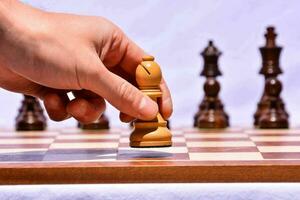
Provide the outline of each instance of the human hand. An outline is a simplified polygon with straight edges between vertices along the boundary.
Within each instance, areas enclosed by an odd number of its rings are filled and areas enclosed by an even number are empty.
[[[120,111],[120,119],[126,123],[136,118],[148,120],[155,118],[159,108],[165,119],[169,118],[172,112],[172,103],[170,93],[164,80],[160,85],[163,95],[158,107],[156,103],[134,87],[135,69],[146,53],[133,42],[116,26],[104,18],[45,12],[31,7],[14,0],[2,0],[0,4],[0,86],[8,90],[38,97],[43,100],[46,109],[51,119],[58,121],[66,119],[72,116],[83,123],[88,123],[97,119],[105,110],[105,99]],[[71,90],[76,98],[70,101],[67,94]]]

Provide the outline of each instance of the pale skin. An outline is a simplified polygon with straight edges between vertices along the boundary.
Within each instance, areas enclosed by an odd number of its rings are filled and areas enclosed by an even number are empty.
[[[158,105],[134,86],[135,74],[135,69],[141,61],[143,56],[147,55],[144,51],[125,35],[122,30],[105,18],[46,12],[24,4],[16,0],[0,0],[0,87],[12,91],[38,97],[43,101],[49,116],[52,120],[60,121],[73,117],[84,124],[94,121],[101,116],[105,109],[105,99],[120,111],[120,119],[124,122],[129,122],[136,118],[147,120],[153,119],[159,110],[167,120],[172,114],[172,102],[169,90],[163,79],[160,85],[163,95]],[[71,90],[76,98],[70,101],[66,94]]]

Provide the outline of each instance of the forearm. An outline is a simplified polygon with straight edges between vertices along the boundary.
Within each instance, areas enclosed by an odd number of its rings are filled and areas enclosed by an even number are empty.
[[[11,8],[11,7],[16,5],[21,3],[17,0],[1,0],[0,3],[1,8],[2,7]]]
[[[14,26],[12,22],[13,22],[12,17],[13,19],[12,13],[13,7],[11,6],[15,6],[14,4],[18,3],[17,1],[13,0],[4,0],[0,1],[0,29],[1,39],[3,39],[3,37],[8,30],[9,29],[13,26]]]
[[[37,48],[35,36],[39,26],[34,27],[33,24],[40,18],[35,14],[36,10],[26,5],[21,2],[14,0],[1,0],[0,3],[0,68],[9,68],[10,70],[20,67],[25,68],[23,67],[27,65],[15,65],[15,59],[20,59],[23,57],[27,57],[27,61],[30,57],[30,55],[33,48]]]
[[[45,12],[42,11],[38,9],[36,9],[17,0],[0,0],[0,30],[3,37],[7,34],[17,33],[18,34],[33,33],[42,31],[46,24],[47,24],[47,20],[41,20],[45,18]]]
[[[29,52],[32,48],[36,48],[37,44],[38,37],[48,32],[48,21],[46,17],[47,13],[16,0],[0,0],[0,57],[7,56],[8,53],[14,54],[17,48],[19,53],[21,48],[27,51],[25,52]],[[6,64],[1,62],[0,64]]]

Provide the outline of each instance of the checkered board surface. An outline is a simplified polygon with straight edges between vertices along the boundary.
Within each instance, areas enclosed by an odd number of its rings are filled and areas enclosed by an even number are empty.
[[[249,167],[257,166],[264,167],[269,166],[274,167],[287,166],[296,168],[299,172],[299,182],[300,180],[300,130],[295,129],[283,130],[261,130],[253,129],[231,128],[233,129],[218,130],[178,129],[172,130],[173,136],[173,146],[166,148],[130,148],[128,139],[131,130],[113,129],[109,131],[82,131],[78,129],[67,129],[56,131],[30,132],[24,132],[4,131],[0,132],[0,183],[2,178],[7,178],[7,174],[3,175],[3,169],[16,170],[20,168],[33,168],[31,170],[43,168],[60,169],[63,165],[65,169],[75,167],[76,169],[94,167],[105,167],[111,169],[117,168],[128,169],[132,167],[145,167],[145,171],[152,167],[162,170],[178,170],[184,167],[193,167],[194,173],[198,173],[202,166],[210,167],[223,166],[239,167],[243,171],[250,169]],[[7,173],[14,173],[14,171],[4,172]],[[273,173],[281,173],[279,170]],[[193,180],[192,176],[189,180]]]
[[[153,161],[172,160],[195,161],[247,161],[300,159],[300,130],[262,130],[232,129],[215,131],[190,129],[180,130],[173,130],[173,146],[168,148],[130,148],[128,139],[130,131],[126,130],[96,131],[83,131],[76,129],[68,129],[59,131],[29,132],[0,132],[0,163],[15,162],[86,162],[93,161],[100,162],[124,160],[138,160]]]

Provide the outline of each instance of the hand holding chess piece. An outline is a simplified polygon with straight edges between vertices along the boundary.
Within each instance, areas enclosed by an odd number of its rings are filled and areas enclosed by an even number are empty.
[[[154,119],[147,121],[137,119],[133,124],[134,129],[130,136],[130,147],[164,147],[171,146],[172,142],[171,140],[172,136],[170,131],[167,127],[167,122],[159,112]],[[159,65],[154,61],[154,57],[150,56],[145,56],[142,61],[138,66],[136,70],[136,80],[138,87],[144,94],[148,95],[151,99],[157,103],[158,99],[162,97],[162,93],[159,86],[161,82],[162,78],[161,70]]]
[[[121,29],[110,21],[102,17],[91,17],[68,14],[51,13],[42,11],[20,1],[5,1],[0,1],[0,26],[1,32],[0,37],[1,41],[0,50],[0,88],[36,97],[42,100],[50,118],[55,121],[61,121],[73,117],[77,120],[84,123],[91,123],[98,119],[105,109],[105,100],[111,104],[121,112],[120,119],[127,122],[136,118],[148,120],[153,118],[157,114],[158,107],[152,100],[144,95],[135,87],[131,84],[134,77],[135,69],[145,52],[125,35]],[[169,116],[172,109],[171,100],[167,103],[168,90],[165,83],[161,83],[166,98],[163,102],[162,110],[163,116]],[[75,98],[69,99],[67,94],[72,91]],[[141,101],[141,105],[136,104]]]

